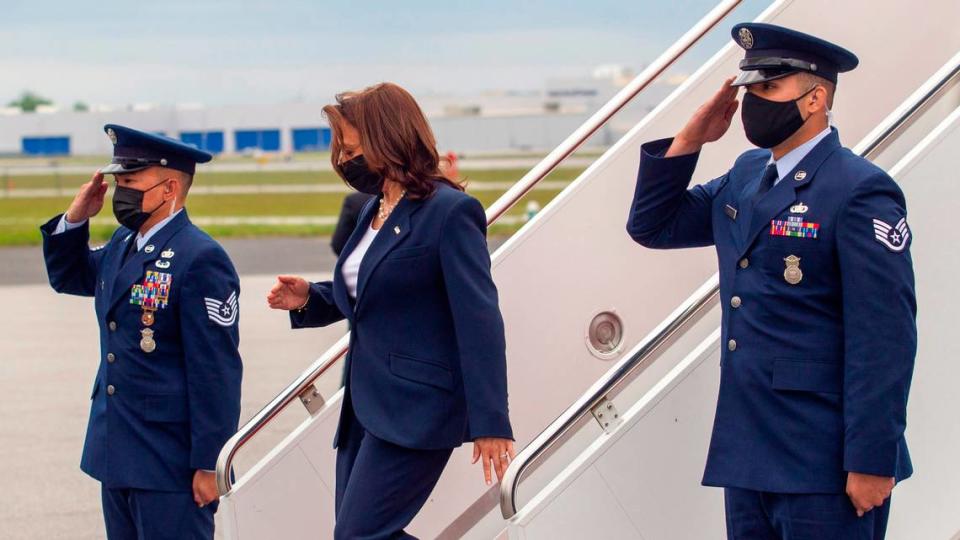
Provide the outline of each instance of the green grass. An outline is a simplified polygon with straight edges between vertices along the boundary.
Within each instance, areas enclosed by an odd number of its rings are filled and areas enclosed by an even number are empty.
[[[14,155],[0,156],[0,169],[7,166],[34,166],[41,167],[50,166],[54,164],[62,166],[77,166],[88,165],[95,166],[108,163],[112,157],[87,155],[77,156],[67,156],[41,157]],[[330,152],[323,152],[312,152],[296,153],[287,157],[276,154],[263,154],[260,161],[251,155],[238,154],[228,155],[221,154],[215,157],[214,163],[255,163],[259,161],[269,163],[330,161]],[[462,158],[474,161],[525,158],[543,158],[547,153],[536,151],[515,151],[517,152],[469,153],[461,154]],[[589,147],[579,149],[573,154],[577,157],[596,157],[602,154],[606,149]]]
[[[188,200],[187,206],[192,218],[232,216],[246,217],[267,216],[337,216],[344,196],[337,193],[309,193],[305,194],[266,194],[199,196]],[[70,205],[71,197],[0,199],[0,246],[40,244],[41,238],[38,227],[52,217],[64,211]],[[333,226],[309,225],[244,225],[213,225],[202,227],[214,237],[303,236],[330,235]],[[111,219],[110,202],[108,198],[96,222],[91,224],[91,242],[101,242],[110,237],[117,225],[101,222]],[[527,200],[534,199],[543,206],[558,194],[559,190],[536,190],[523,198],[509,213],[515,215],[523,214]],[[502,195],[501,191],[479,191],[473,193],[486,207]],[[510,234],[519,227],[513,225],[498,225],[491,229],[491,234]]]
[[[216,172],[208,173],[200,172],[195,179],[195,185],[212,186],[284,184],[306,185],[322,183],[330,183],[343,184],[342,180],[333,171],[257,171],[253,172]],[[31,175],[7,176],[0,172],[0,190],[16,191],[18,189],[63,189],[65,194],[71,193],[90,178],[90,175],[81,174],[65,175]],[[528,169],[504,169],[502,170],[474,170],[462,171],[461,176],[469,184],[470,182],[517,181],[526,173]],[[579,175],[583,168],[558,168],[548,176],[547,180],[556,181],[571,181]]]

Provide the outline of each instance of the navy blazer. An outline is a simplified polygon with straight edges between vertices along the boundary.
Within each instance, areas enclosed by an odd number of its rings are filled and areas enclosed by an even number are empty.
[[[785,493],[844,492],[847,471],[905,479],[913,472],[904,436],[907,400],[917,343],[915,291],[904,195],[887,173],[841,146],[836,129],[813,148],[790,173],[758,200],[754,198],[771,152],[757,149],[743,153],[726,175],[688,190],[699,154],[663,158],[671,139],[644,144],[627,230],[638,243],[654,249],[715,245],[718,254],[722,316],[721,380],[715,422],[704,479],[704,484]]]
[[[480,437],[513,438],[508,415],[504,327],[498,304],[498,294],[491,276],[484,209],[476,199],[439,182],[434,196],[423,200],[402,199],[377,234],[360,264],[356,301],[349,297],[342,275],[342,265],[370,225],[380,198],[368,201],[336,265],[332,281],[311,284],[309,301],[305,310],[290,312],[293,328],[325,326],[347,317],[351,329],[350,348],[345,365],[345,393],[335,447],[339,444],[344,421],[351,407],[362,426],[377,438],[411,449],[449,449]]]
[[[124,259],[128,249],[135,249],[136,232],[120,226],[103,248],[89,249],[89,224],[54,235],[60,215],[42,226],[43,248],[50,283],[57,292],[94,297],[101,342],[100,362],[91,397],[91,408],[81,466],[84,471],[111,489],[122,488],[182,492],[192,492],[192,477],[196,469],[214,470],[220,449],[237,428],[240,410],[241,360],[239,353],[238,312],[239,280],[230,259],[218,243],[192,224],[184,210],[151,237],[144,248]],[[142,307],[133,303],[136,285],[142,285],[148,272],[170,276],[166,306],[157,310],[151,326],[156,349],[148,353],[141,349]]]

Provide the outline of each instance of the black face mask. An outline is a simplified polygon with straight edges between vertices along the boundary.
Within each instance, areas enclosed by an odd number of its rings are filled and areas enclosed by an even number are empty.
[[[761,148],[773,148],[786,140],[804,125],[805,121],[802,117],[797,102],[815,89],[815,86],[796,99],[782,102],[769,100],[748,92],[743,96],[742,119],[747,139],[753,144]]]
[[[359,192],[366,193],[372,195],[380,195],[383,185],[383,178],[377,173],[371,170],[362,154],[354,158],[341,164],[340,167],[341,173],[348,184]]]
[[[148,192],[164,184],[165,180],[143,191],[123,186],[116,186],[113,196],[112,202],[113,212],[115,217],[120,224],[129,229],[137,232],[156,210],[163,206],[164,202],[162,202],[153,209],[149,211],[144,211],[142,207],[144,195]]]

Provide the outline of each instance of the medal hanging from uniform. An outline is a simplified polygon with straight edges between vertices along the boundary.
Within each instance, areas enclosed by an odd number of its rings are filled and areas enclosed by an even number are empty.
[[[148,270],[142,284],[132,286],[130,303],[141,306],[142,310],[141,321],[144,327],[141,331],[140,347],[143,352],[150,353],[154,351],[157,345],[154,339],[155,332],[150,328],[156,321],[155,313],[160,309],[165,309],[168,304],[172,278],[171,274]]]
[[[802,216],[790,216],[785,220],[771,220],[770,236],[777,236],[799,238],[817,239],[820,228],[820,223],[804,221]],[[803,273],[800,267],[801,258],[792,254],[783,259],[785,263],[784,280],[791,285],[797,285],[803,280]],[[789,208],[792,214],[803,214],[810,209],[801,202]]]

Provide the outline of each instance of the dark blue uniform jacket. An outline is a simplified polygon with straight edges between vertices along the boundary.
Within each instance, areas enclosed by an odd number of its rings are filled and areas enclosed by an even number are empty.
[[[638,243],[651,248],[678,248],[714,245],[718,256],[722,310],[721,383],[704,484],[785,493],[844,492],[847,471],[905,479],[913,470],[904,437],[907,400],[917,343],[915,291],[904,195],[887,173],[842,147],[835,129],[771,190],[757,200],[758,185],[771,155],[767,149],[744,152],[724,176],[687,190],[699,155],[663,157],[672,140],[654,141],[643,146],[636,191],[629,215],[628,232]]]
[[[50,283],[57,292],[94,297],[101,342],[100,362],[92,393],[92,403],[81,468],[110,489],[125,488],[164,491],[192,491],[192,477],[196,469],[214,470],[221,447],[236,430],[240,411],[241,359],[239,353],[238,311],[239,279],[229,258],[220,245],[190,222],[185,209],[159,230],[139,252],[132,253],[124,265],[124,257],[136,237],[136,232],[120,227],[103,248],[90,250],[88,225],[54,235],[60,215],[42,226],[44,254]],[[165,306],[155,311],[155,321],[150,327],[156,347],[151,353],[142,351],[142,307],[134,303],[136,286],[142,286],[149,273],[170,283]]]

